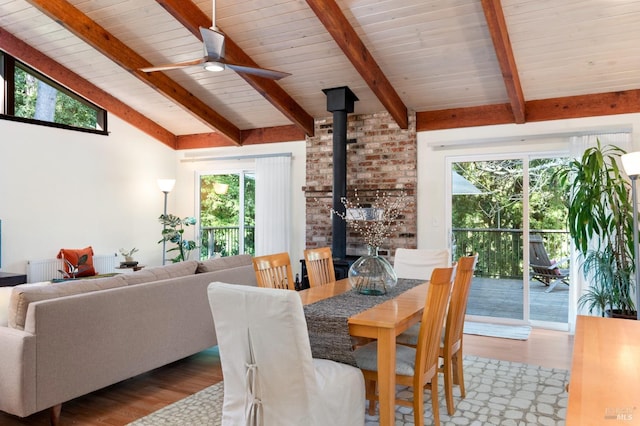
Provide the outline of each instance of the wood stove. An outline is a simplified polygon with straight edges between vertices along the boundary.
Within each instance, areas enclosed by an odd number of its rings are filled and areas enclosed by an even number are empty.
[[[333,113],[333,174],[332,197],[332,208],[337,212],[345,214],[345,207],[341,200],[347,196],[347,143],[352,141],[347,141],[347,114],[354,112],[354,103],[359,100],[347,86],[323,89],[327,99],[327,110]],[[346,223],[339,215],[332,214],[332,251],[335,274],[337,280],[348,277],[348,270],[351,265],[359,256],[348,256],[346,252],[347,242],[346,244],[347,227]],[[303,258],[301,264],[302,275],[300,283],[300,289],[309,288],[306,266]]]

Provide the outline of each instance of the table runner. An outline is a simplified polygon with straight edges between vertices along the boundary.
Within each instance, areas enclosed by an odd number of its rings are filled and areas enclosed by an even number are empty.
[[[377,296],[363,295],[352,289],[342,294],[319,301],[304,307],[313,358],[327,359],[351,365],[357,366],[353,353],[352,342],[348,326],[348,318],[352,316],[393,298],[414,287],[425,282],[424,280],[408,279],[398,279],[398,284],[384,295]]]

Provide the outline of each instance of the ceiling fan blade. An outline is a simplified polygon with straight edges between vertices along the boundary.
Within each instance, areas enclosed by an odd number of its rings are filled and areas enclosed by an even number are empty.
[[[242,73],[255,75],[257,76],[274,80],[278,80],[291,75],[290,73],[267,69],[239,65],[235,64],[225,63],[226,67],[227,67],[237,72]]]
[[[200,27],[200,31],[203,39],[206,56],[211,60],[217,60],[224,57],[224,46],[225,36],[220,32],[202,27]]]
[[[167,70],[185,68],[190,66],[202,64],[206,62],[206,58],[199,58],[201,59],[192,60],[181,62],[142,68],[140,68],[140,71],[147,72],[163,71]]]

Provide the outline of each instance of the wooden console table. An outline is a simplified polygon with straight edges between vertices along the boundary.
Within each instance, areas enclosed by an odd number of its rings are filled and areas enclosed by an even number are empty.
[[[9,286],[13,286],[26,283],[27,282],[27,278],[26,274],[11,273],[5,272],[0,272],[0,287]]]
[[[566,426],[607,425],[625,425],[640,424],[640,321],[586,316],[578,316],[575,335],[569,387],[569,393]]]

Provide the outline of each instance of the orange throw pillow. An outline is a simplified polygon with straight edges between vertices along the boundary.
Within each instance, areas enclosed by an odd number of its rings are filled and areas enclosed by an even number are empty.
[[[57,256],[57,258],[66,260],[73,265],[78,267],[78,271],[75,275],[75,277],[87,277],[97,275],[93,263],[93,250],[91,246],[81,249],[61,249]],[[70,266],[64,261],[64,269],[71,275]],[[86,261],[79,265],[79,260],[85,255],[87,256]]]

